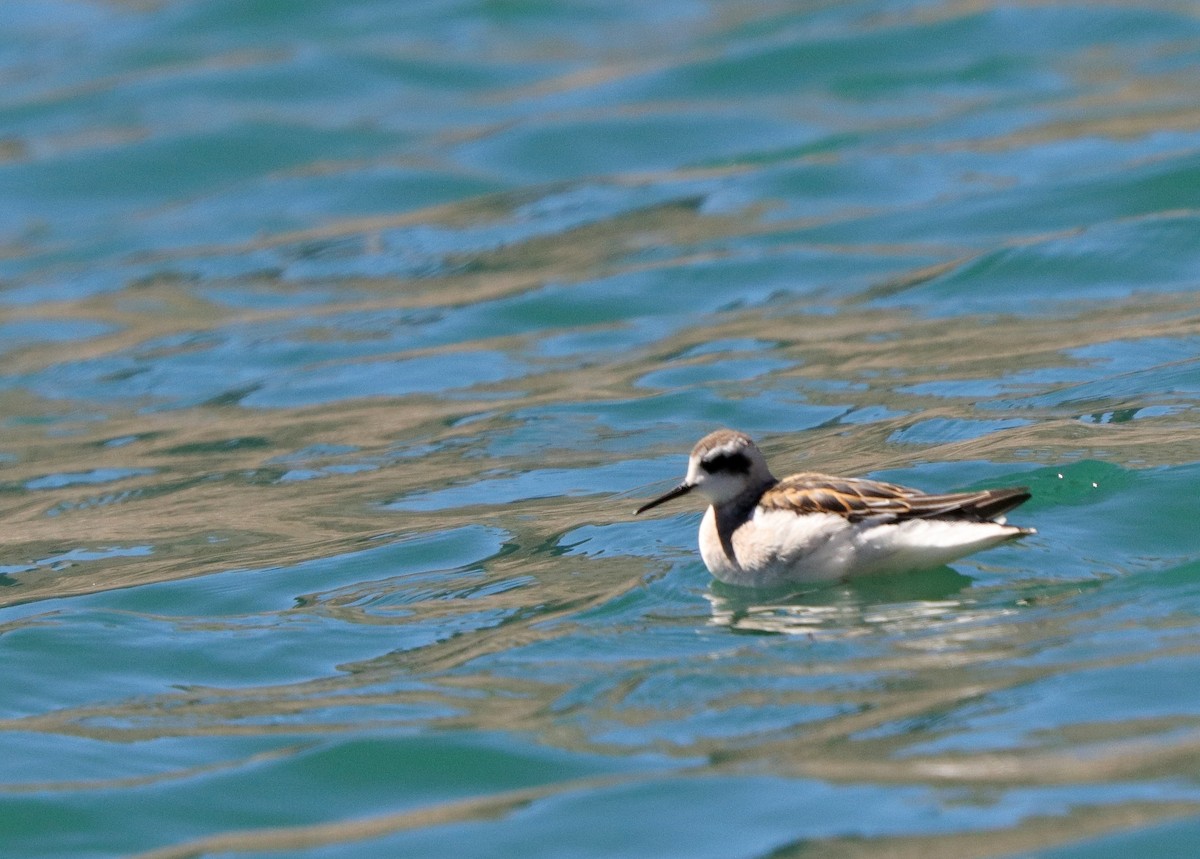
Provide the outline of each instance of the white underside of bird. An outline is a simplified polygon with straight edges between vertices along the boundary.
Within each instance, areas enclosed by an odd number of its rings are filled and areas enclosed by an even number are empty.
[[[724,536],[718,531],[716,507],[709,507],[702,520],[699,537],[700,556],[708,569],[719,580],[734,585],[764,587],[787,582],[811,582],[841,580],[859,576],[909,572],[941,566],[978,551],[998,545],[1030,532],[997,521],[979,522],[915,519],[895,523],[851,522],[842,516],[826,513],[795,513],[781,510],[765,511],[759,508],[729,535]]]

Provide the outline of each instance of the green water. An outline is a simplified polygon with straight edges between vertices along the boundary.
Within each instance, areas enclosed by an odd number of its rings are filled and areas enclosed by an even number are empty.
[[[1200,96],[1200,19],[1192,3],[716,2],[153,2],[12,0],[0,5],[0,606],[0,856],[605,857],[1188,857],[1200,850],[1200,431]],[[780,593],[747,592],[713,583],[694,549],[698,512],[681,506],[634,519],[631,510],[681,477],[692,442],[720,425],[753,433],[779,473],[808,469],[877,476],[935,490],[1026,484],[1035,497],[1011,517],[1038,536],[922,574]]]

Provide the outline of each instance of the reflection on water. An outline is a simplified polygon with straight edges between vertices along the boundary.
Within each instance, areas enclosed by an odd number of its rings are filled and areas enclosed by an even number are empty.
[[[1200,23],[1181,5],[807,4],[397,4],[358,0],[338,8],[165,4],[11,4],[0,15],[0,115],[0,502],[4,516],[0,632],[7,673],[0,701],[0,819],[14,853],[178,856],[273,851],[320,855],[577,854],[997,856],[1068,849],[1101,856],[1122,836],[1146,856],[1171,839],[1196,840],[1198,517],[1197,118],[1192,70]],[[696,513],[634,521],[632,509],[680,472],[690,442],[721,424],[751,432],[781,469],[870,474],[935,491],[1025,483],[1037,537],[918,575],[778,592],[742,592],[710,581],[695,551]]]
[[[853,636],[880,633],[902,633],[907,630],[931,631],[946,624],[966,636],[973,620],[979,620],[986,636],[990,621],[999,620],[996,612],[973,613],[970,608],[971,599],[962,600],[957,597],[971,585],[971,578],[946,567],[899,578],[887,577],[855,583],[853,587],[823,587],[800,593],[758,594],[751,590],[728,587],[715,582],[705,595],[711,606],[711,623],[736,631],[816,636]]]

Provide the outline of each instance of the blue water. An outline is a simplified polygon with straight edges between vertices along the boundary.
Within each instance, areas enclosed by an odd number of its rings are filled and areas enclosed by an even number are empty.
[[[5,856],[310,856],[1049,857],[1190,856],[1199,837],[1200,503],[1200,243],[1200,20],[1188,4],[727,3],[455,2],[8,2],[0,5],[0,585],[0,852]],[[694,549],[698,511],[683,504],[634,519],[631,510],[680,479],[693,441],[720,425],[753,433],[778,472],[814,469],[879,477],[934,490],[1028,484],[1034,498],[1011,516],[1038,536],[912,576],[763,594],[713,583]]]

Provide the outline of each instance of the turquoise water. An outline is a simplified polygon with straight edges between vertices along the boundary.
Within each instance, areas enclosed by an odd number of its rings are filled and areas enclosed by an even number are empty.
[[[1200,19],[1191,3],[740,2],[112,2],[0,3],[0,644],[0,852],[5,856],[305,856],[1054,857],[1192,856],[1200,839],[1200,495],[1200,96]],[[698,512],[683,504],[634,519],[631,510],[680,478],[693,441],[723,424],[754,433],[779,472],[812,469],[876,476],[937,490],[1025,483],[1035,496],[1012,517],[1038,536],[922,574],[780,593],[746,592],[712,583],[694,548]]]

